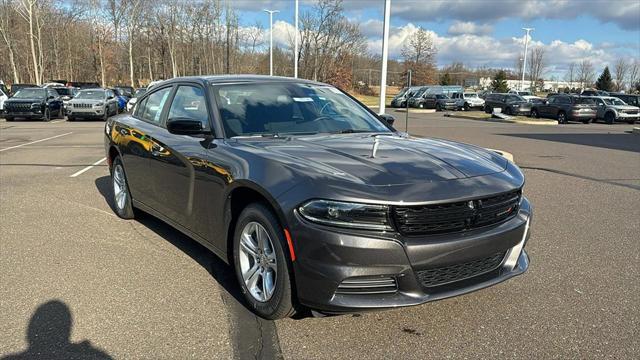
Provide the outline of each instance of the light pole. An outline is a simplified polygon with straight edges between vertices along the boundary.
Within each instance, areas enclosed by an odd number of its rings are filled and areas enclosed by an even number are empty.
[[[388,49],[389,26],[390,18],[390,6],[391,0],[385,0],[384,19],[383,33],[382,46],[382,62],[380,90],[379,110],[379,114],[383,114],[385,111],[386,89],[387,71]]]
[[[295,0],[295,22],[294,51],[294,77],[298,79],[298,10],[299,0]]]
[[[270,23],[270,53],[269,57],[270,61],[270,76],[273,76],[273,14],[280,12],[277,10],[268,10],[264,9],[265,12],[269,13]]]
[[[522,73],[521,90],[524,90],[524,85],[526,68],[527,60],[527,51],[528,45],[529,33],[535,29],[533,28],[521,28],[526,31],[525,40],[525,44],[523,66]]]

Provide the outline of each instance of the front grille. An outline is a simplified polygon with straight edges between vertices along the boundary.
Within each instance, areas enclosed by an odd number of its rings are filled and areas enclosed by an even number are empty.
[[[637,114],[640,112],[637,110],[625,110],[624,112],[628,114]]]
[[[354,277],[343,280],[338,287],[335,294],[352,295],[360,295],[379,294],[394,293],[398,290],[396,279],[393,277],[384,277],[380,276],[372,277]]]
[[[466,201],[428,205],[406,206],[394,206],[392,212],[393,220],[399,232],[404,235],[417,235],[438,234],[461,231],[500,223],[514,216],[517,212],[522,190],[517,190],[511,192],[489,197]]]
[[[86,104],[78,103],[74,103],[73,106],[73,108],[84,108],[84,109],[88,108],[92,108],[92,104]]]
[[[505,252],[499,252],[487,257],[470,261],[465,263],[430,269],[422,270],[416,272],[420,283],[425,287],[435,287],[471,278],[477,276],[493,271],[501,264],[505,256]]]
[[[31,110],[31,103],[5,103],[5,105],[6,111],[11,112],[30,112]]]

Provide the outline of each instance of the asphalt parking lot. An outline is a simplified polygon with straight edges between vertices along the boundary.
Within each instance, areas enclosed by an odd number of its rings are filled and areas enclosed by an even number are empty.
[[[46,359],[73,346],[79,358],[268,358],[315,359],[392,358],[415,359],[438,358],[637,358],[640,348],[640,135],[627,133],[631,125],[575,124],[550,126],[494,123],[448,118],[438,114],[410,115],[409,132],[415,135],[446,138],[509,151],[528,177],[525,192],[534,205],[533,233],[527,247],[532,263],[527,273],[497,286],[455,298],[404,309],[320,318],[306,317],[270,322],[255,317],[242,305],[231,269],[204,248],[149,215],[134,221],[121,220],[111,211],[109,174],[104,159],[102,122],[0,122],[0,356],[22,352]],[[397,128],[404,129],[404,114],[395,112]]]

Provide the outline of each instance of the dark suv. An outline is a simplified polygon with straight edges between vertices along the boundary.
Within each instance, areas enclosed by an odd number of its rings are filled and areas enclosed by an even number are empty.
[[[422,107],[427,108],[436,109],[436,111],[449,110],[458,110],[457,101],[443,94],[427,94],[423,96],[423,97],[418,107]],[[419,106],[423,104],[425,106]]]
[[[593,98],[573,95],[558,94],[550,97],[545,102],[534,104],[531,110],[531,116],[535,118],[543,117],[557,119],[559,124],[564,124],[570,121],[580,121],[586,124],[596,119],[596,103]]]
[[[379,116],[336,87],[312,81],[266,76],[216,76],[176,78],[159,83],[138,99],[133,113],[111,118],[105,125],[105,149],[113,184],[112,204],[119,217],[133,219],[138,209],[162,219],[199,242],[232,266],[248,307],[264,318],[274,319],[289,316],[306,306],[327,314],[414,305],[459,295],[490,286],[526,272],[530,261],[524,248],[528,238],[532,209],[523,193],[524,175],[516,165],[491,150],[446,140],[414,137],[393,130],[389,116]]]
[[[623,101],[628,105],[639,107],[640,107],[640,95],[638,94],[634,94],[614,93],[610,93],[610,97],[615,97]]]
[[[34,88],[23,88],[19,90],[10,98],[4,102],[5,114],[4,116],[7,121],[12,121],[17,118],[34,119],[40,119],[46,121],[50,120],[54,117],[64,118],[64,111],[63,102],[61,98],[55,90],[50,88],[47,89],[36,87]]]
[[[487,113],[492,113],[496,109],[500,109],[502,113],[509,115],[529,115],[531,111],[531,104],[519,95],[506,93],[493,93],[487,95],[485,99],[484,111]]]

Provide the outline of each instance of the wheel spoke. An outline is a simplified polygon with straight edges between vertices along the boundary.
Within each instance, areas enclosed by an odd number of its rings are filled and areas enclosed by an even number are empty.
[[[244,234],[241,236],[241,240],[240,244],[244,252],[255,259],[258,255],[258,250],[256,246],[253,242],[251,238],[248,234]]]
[[[265,251],[265,239],[266,235],[264,232],[263,228],[260,226],[256,226],[255,230],[256,238],[257,238],[258,248],[263,251]]]

